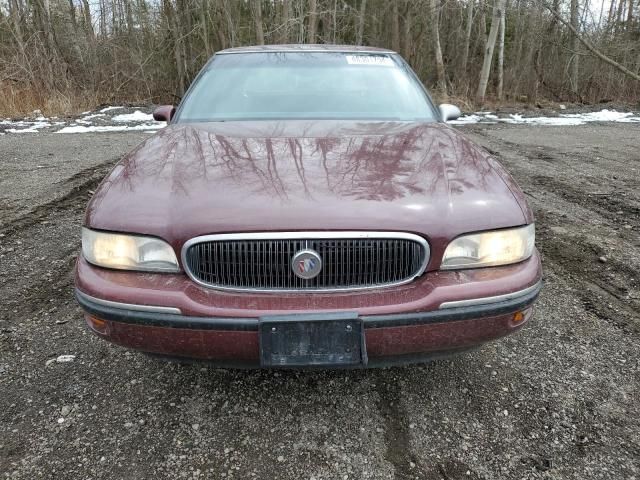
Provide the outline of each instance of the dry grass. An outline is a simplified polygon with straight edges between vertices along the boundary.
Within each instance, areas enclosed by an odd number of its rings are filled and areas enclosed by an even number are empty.
[[[84,111],[92,109],[101,104],[116,100],[98,94],[80,90],[64,92],[56,91],[50,93],[30,87],[16,87],[12,85],[0,85],[0,117],[23,117],[31,114],[36,110],[40,110],[45,116],[65,116],[74,115]]]
[[[99,106],[119,104],[126,105],[136,105],[151,104],[150,99],[138,95],[125,93],[118,95],[114,95],[108,92],[94,92],[85,90],[71,89],[64,91],[45,92],[45,90],[26,86],[18,87],[14,84],[0,83],[0,118],[17,118],[31,115],[36,110],[40,110],[44,116],[72,116],[88,110],[92,110]]]
[[[453,104],[459,107],[463,111],[471,111],[475,109],[474,102],[470,99],[466,97],[454,95],[443,96],[441,95],[434,95],[434,100],[436,103],[436,105],[443,103]]]

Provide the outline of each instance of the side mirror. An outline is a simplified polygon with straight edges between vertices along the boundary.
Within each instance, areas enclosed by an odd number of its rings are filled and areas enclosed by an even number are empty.
[[[441,114],[442,120],[446,122],[452,120],[458,119],[461,115],[460,109],[456,106],[449,104],[440,104],[439,109]]]
[[[158,107],[154,110],[153,115],[154,120],[159,121],[163,121],[170,122],[176,110],[174,106],[170,105],[164,105]]]

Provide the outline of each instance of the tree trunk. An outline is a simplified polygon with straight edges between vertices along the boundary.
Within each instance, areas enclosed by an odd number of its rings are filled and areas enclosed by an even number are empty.
[[[253,0],[253,9],[255,25],[256,33],[256,43],[259,45],[264,45],[264,35],[262,15],[262,0]]]
[[[334,0],[334,3],[332,15],[332,43],[336,45],[336,38],[338,26],[337,22],[338,0]]]
[[[13,25],[14,33],[16,40],[18,44],[18,48],[21,54],[24,54],[25,50],[24,45],[24,38],[22,34],[22,30],[20,22],[21,12],[17,0],[9,0],[9,14],[11,18]]]
[[[38,0],[34,3],[39,6],[40,27],[44,33],[45,43],[48,53],[53,57],[56,53],[55,42],[53,28],[51,21],[50,8],[50,4],[49,0]]]
[[[107,32],[106,31],[106,5],[105,0],[99,0],[99,31],[98,29],[99,36],[105,36]]]
[[[291,16],[289,0],[283,0],[281,6],[282,10],[281,21],[281,29],[280,39],[281,43],[286,44],[290,42],[289,38],[289,34],[290,26],[289,24]]]
[[[432,32],[433,38],[432,38],[436,64],[437,84],[438,89],[441,95],[446,98],[447,94],[447,90],[445,72],[440,42],[439,27],[439,0],[430,0],[431,16],[433,25]]]
[[[501,12],[505,7],[506,0],[495,0],[492,17],[492,20],[486,48],[485,47],[484,58],[477,94],[477,100],[481,105],[485,99],[486,91],[489,78],[495,45],[497,38],[500,24]]]
[[[307,43],[313,44],[316,43],[317,21],[317,0],[309,0],[309,21],[308,28]]]
[[[395,0],[391,3],[393,4],[392,17],[392,49],[396,52],[400,52],[400,42],[399,23],[398,0]]]
[[[212,51],[209,36],[207,17],[207,11],[208,13],[207,4],[207,0],[201,0],[201,4],[199,9],[200,19],[200,28],[201,36],[206,54],[207,58],[208,58],[212,55]]]
[[[471,33],[472,29],[473,21],[473,14],[474,0],[468,0],[467,11],[465,38],[465,44],[463,52],[462,67],[462,75],[466,75],[469,54]]]
[[[577,33],[572,36],[572,49],[573,51],[570,74],[570,79],[571,89],[575,95],[578,95],[578,86],[579,64],[579,53],[578,53],[580,42]],[[579,32],[579,21],[578,0],[571,0],[570,11],[570,18],[571,24],[575,32]]]
[[[503,100],[504,74],[504,58],[506,18],[506,8],[503,8],[500,13],[500,36],[499,40],[498,61],[498,81],[497,94],[498,100]]]
[[[125,0],[124,5],[125,3],[125,9],[127,25],[127,30],[129,38],[133,37],[134,26],[134,22],[132,8],[132,2],[129,0]],[[73,2],[73,0],[69,1]]]
[[[217,24],[214,24],[215,31],[217,36],[220,49],[225,49],[229,47],[228,39],[231,35],[225,35],[225,24],[227,24],[226,19],[225,21],[226,16],[223,10],[219,12],[216,10],[219,15],[217,19]]]
[[[356,38],[356,45],[362,45],[363,39],[365,20],[366,6],[367,0],[361,0],[358,17],[357,31]]]
[[[407,62],[409,62],[411,57],[411,48],[413,44],[413,40],[411,37],[411,31],[413,23],[413,16],[412,18],[411,13],[412,2],[407,1],[405,10],[403,14],[403,23],[402,46],[402,55]]]
[[[69,10],[71,22],[74,34],[77,34],[77,25],[76,12],[73,0],[69,0]]]
[[[616,0],[611,0],[608,17],[607,18],[607,26],[610,31],[613,28],[614,24],[614,17],[616,10]],[[558,12],[558,9],[554,10]]]
[[[73,2],[73,0],[69,0],[69,9],[72,27],[73,33],[71,43],[75,58],[79,60],[82,65],[85,61],[85,56],[78,42],[78,24],[76,14],[76,8]]]
[[[486,21],[486,13],[487,5],[486,0],[480,0],[479,5],[480,13],[479,32],[482,38],[483,42],[483,51],[486,50],[488,40],[487,36]]]
[[[625,0],[620,0],[620,2],[618,5],[618,7],[616,15],[616,30],[619,30],[623,18],[623,14],[625,6]]]
[[[178,85],[177,83],[178,95],[180,97],[184,94],[186,87],[185,53],[184,52],[182,34],[177,20],[175,11],[171,0],[164,0],[163,3],[164,11],[170,31],[174,37],[173,42],[174,57],[176,66]]]
[[[120,31],[116,16],[117,12],[116,4],[112,1],[111,4],[111,22],[112,32],[116,34],[117,35]],[[49,0],[44,0],[47,1]]]
[[[85,31],[91,45],[95,44],[95,34],[92,22],[92,18],[89,4],[88,0],[82,0],[84,21]]]
[[[232,7],[228,0],[222,0],[221,6],[222,8],[222,13],[226,20],[228,34],[225,38],[229,40],[230,43],[228,43],[231,47],[235,47],[237,45],[236,38],[236,32],[235,27],[233,22],[233,18],[231,10]]]
[[[295,21],[298,25],[298,33],[296,43],[305,43],[305,15],[304,0],[298,0],[296,3],[298,8],[295,11],[297,20]]]

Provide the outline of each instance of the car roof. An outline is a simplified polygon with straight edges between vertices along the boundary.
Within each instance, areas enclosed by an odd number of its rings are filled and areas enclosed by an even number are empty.
[[[392,54],[396,52],[390,50],[381,48],[364,46],[342,45],[318,44],[283,44],[281,45],[270,45],[248,46],[230,48],[216,52],[216,55],[225,54],[258,53],[295,52],[326,52],[349,53],[375,53]]]

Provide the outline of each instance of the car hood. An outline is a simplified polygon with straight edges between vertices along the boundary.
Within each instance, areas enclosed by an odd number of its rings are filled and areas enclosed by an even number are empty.
[[[85,222],[91,228],[154,235],[165,239],[178,248],[188,239],[202,234],[255,231],[332,230],[377,230],[414,232],[425,236],[432,242],[442,242],[467,232],[521,225],[530,221],[530,214],[520,191],[500,165],[485,152],[449,126],[437,123],[385,122],[288,121],[284,122],[224,122],[170,125],[145,141],[123,159],[103,182],[90,203]]]

